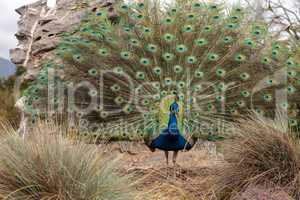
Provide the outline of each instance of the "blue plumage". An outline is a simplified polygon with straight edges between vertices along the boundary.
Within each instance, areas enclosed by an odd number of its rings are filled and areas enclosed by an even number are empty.
[[[168,151],[189,150],[192,148],[192,145],[189,143],[187,141],[181,134],[178,128],[178,125],[177,116],[179,112],[179,107],[178,103],[175,101],[171,104],[170,109],[168,127],[162,131],[158,137],[152,141],[151,145],[151,148],[156,149],[156,148],[161,150]]]

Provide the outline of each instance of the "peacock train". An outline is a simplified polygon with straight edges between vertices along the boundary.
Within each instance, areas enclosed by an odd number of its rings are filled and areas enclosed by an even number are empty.
[[[115,15],[111,15],[107,7],[87,12],[78,26],[71,32],[67,32],[55,51],[55,60],[45,61],[43,68],[37,78],[24,93],[26,100],[26,112],[32,116],[33,122],[37,119],[57,115],[65,119],[72,116],[83,124],[97,124],[99,128],[91,133],[93,137],[123,139],[144,139],[149,146],[160,147],[163,138],[157,141],[158,135],[164,132],[181,136],[177,144],[181,148],[192,148],[189,138],[200,137],[202,133],[221,133],[227,130],[227,122],[246,114],[251,110],[262,116],[274,118],[278,109],[288,114],[290,126],[296,127],[299,123],[300,56],[291,47],[289,41],[273,36],[268,29],[268,24],[262,21],[254,20],[246,9],[238,5],[228,8],[224,4],[212,3],[195,0],[178,0],[167,3],[160,3],[156,1],[147,0],[130,3],[120,2],[113,6]]]

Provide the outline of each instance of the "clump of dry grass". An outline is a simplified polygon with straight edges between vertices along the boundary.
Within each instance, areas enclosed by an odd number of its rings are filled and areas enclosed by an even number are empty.
[[[263,185],[268,185],[268,187],[276,187],[283,188],[287,194],[296,199],[299,199],[300,191],[299,169],[300,169],[299,150],[298,152],[299,143],[292,133],[283,131],[284,130],[283,123],[280,121],[272,122],[255,116],[242,120],[235,127],[237,133],[237,137],[232,144],[229,152],[228,159],[229,162],[227,166],[223,168],[220,178],[216,182],[216,192],[218,196],[218,199],[231,199],[241,193],[245,192],[250,186]]]
[[[21,199],[70,200],[90,200],[99,199],[108,200],[112,199],[117,200],[132,200],[135,192],[128,176],[121,177],[115,170],[116,163],[112,157],[107,155],[101,154],[94,146],[71,142],[65,139],[59,134],[60,128],[50,124],[37,124],[30,132],[27,138],[24,140],[15,133],[2,136],[0,148],[0,199],[11,199],[16,200]]]
[[[0,119],[1,121],[5,120],[9,120],[15,127],[17,126],[20,120],[18,112],[16,108],[15,107],[15,101],[13,91],[13,86],[15,77],[12,77],[7,80],[2,80],[0,79]]]

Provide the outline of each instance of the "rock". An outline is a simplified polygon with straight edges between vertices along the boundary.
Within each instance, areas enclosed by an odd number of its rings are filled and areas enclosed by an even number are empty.
[[[25,79],[34,79],[38,73],[41,67],[41,62],[46,59],[53,59],[53,51],[59,43],[64,32],[71,31],[81,20],[86,11],[89,10],[96,12],[101,7],[110,7],[110,16],[114,16],[112,5],[116,2],[113,0],[96,0],[92,1],[82,0],[57,0],[56,6],[51,9],[47,7],[47,0],[40,0],[34,3],[20,7],[15,11],[20,15],[20,19],[18,22],[18,31],[15,35],[18,40],[18,46],[14,49],[10,50],[10,56],[12,61],[18,67],[23,66],[26,70]]]
[[[64,32],[69,32],[80,22],[83,15],[89,10],[95,12],[101,7],[109,7],[109,15],[114,17],[115,15],[112,5],[116,2],[112,0],[57,0],[54,8],[47,7],[47,0],[38,0],[37,2],[19,7],[16,11],[20,16],[18,23],[18,31],[15,35],[18,40],[18,46],[14,49],[10,50],[10,56],[13,63],[18,67],[25,67],[26,72],[23,76],[24,81],[35,79],[41,68],[41,63],[45,60],[54,60],[53,51],[57,46],[62,37]],[[22,118],[21,127],[27,127],[28,117],[23,114],[21,107]]]

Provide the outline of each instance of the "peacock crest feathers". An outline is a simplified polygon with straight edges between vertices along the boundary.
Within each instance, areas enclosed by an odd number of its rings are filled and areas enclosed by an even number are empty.
[[[217,119],[222,119],[243,114],[251,108],[260,114],[272,117],[276,108],[287,110],[291,117],[292,125],[297,124],[297,101],[299,101],[300,77],[300,70],[299,56],[292,51],[287,41],[281,41],[268,35],[267,23],[251,20],[248,12],[239,5],[227,10],[224,5],[190,0],[186,1],[176,1],[167,5],[160,5],[154,1],[147,0],[137,3],[117,3],[114,8],[117,14],[112,21],[106,8],[87,13],[80,24],[73,32],[66,35],[56,50],[56,56],[61,59],[59,64],[51,62],[45,64],[44,68],[32,86],[24,93],[28,98],[28,111],[34,115],[41,110],[49,96],[45,89],[58,86],[68,88],[68,84],[85,81],[95,86],[100,85],[101,89],[90,86],[76,92],[72,101],[75,105],[67,107],[83,108],[93,97],[98,104],[92,108],[90,113],[78,113],[79,118],[87,115],[99,122],[109,122],[117,126],[117,120],[123,119],[128,123],[147,127],[150,131],[159,125],[159,106],[165,97],[176,94],[184,106],[183,123],[188,132],[193,132],[194,127],[207,123],[212,123]],[[63,77],[59,76],[55,77],[52,85],[48,85],[48,68],[64,73]],[[287,98],[279,102],[276,98],[276,91],[286,91]],[[58,109],[64,100],[53,98],[54,107]]]

